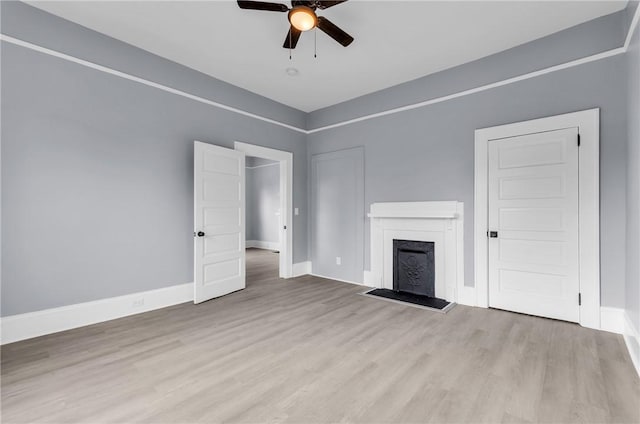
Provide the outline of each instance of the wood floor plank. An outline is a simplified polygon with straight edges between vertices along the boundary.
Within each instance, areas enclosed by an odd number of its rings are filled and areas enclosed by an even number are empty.
[[[573,324],[496,310],[455,306],[447,315],[362,296],[363,287],[311,276],[285,280],[278,278],[278,254],[250,248],[247,255],[247,289],[198,305],[184,304],[21,342],[2,346],[1,417],[3,423],[197,423],[230,422],[303,423],[421,423],[434,422],[507,423],[640,422],[640,383],[620,336],[583,328]]]

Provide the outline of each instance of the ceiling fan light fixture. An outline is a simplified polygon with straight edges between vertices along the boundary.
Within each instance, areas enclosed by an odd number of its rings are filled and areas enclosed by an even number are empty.
[[[314,11],[309,7],[300,5],[294,7],[289,11],[288,18],[291,25],[295,28],[300,31],[307,31],[313,29],[317,24],[317,17]]]

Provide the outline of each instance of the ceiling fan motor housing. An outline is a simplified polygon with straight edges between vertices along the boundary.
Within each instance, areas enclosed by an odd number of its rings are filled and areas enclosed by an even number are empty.
[[[304,32],[313,29],[317,24],[317,17],[313,9],[307,6],[302,5],[298,5],[293,7],[288,14],[288,19],[291,25],[297,29]]]

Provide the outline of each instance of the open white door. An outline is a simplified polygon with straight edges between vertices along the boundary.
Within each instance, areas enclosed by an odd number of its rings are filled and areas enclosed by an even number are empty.
[[[196,141],[194,147],[194,240],[195,266],[194,303],[198,303],[245,288],[245,195],[244,191],[245,173],[245,156],[242,152]]]

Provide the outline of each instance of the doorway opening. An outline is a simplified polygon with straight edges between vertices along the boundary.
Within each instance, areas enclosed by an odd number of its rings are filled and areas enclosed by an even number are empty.
[[[248,281],[253,281],[265,278],[273,278],[278,276],[279,260],[281,245],[281,235],[280,228],[284,225],[281,221],[280,182],[279,162],[273,160],[252,156],[245,156],[245,224],[246,272]]]
[[[279,278],[290,278],[292,274],[292,174],[293,168],[292,153],[235,141],[235,150],[245,153],[245,198],[246,202],[245,217],[245,234],[247,253],[246,267],[253,264],[257,266],[270,264],[275,262],[274,255],[277,255],[278,273]]]

